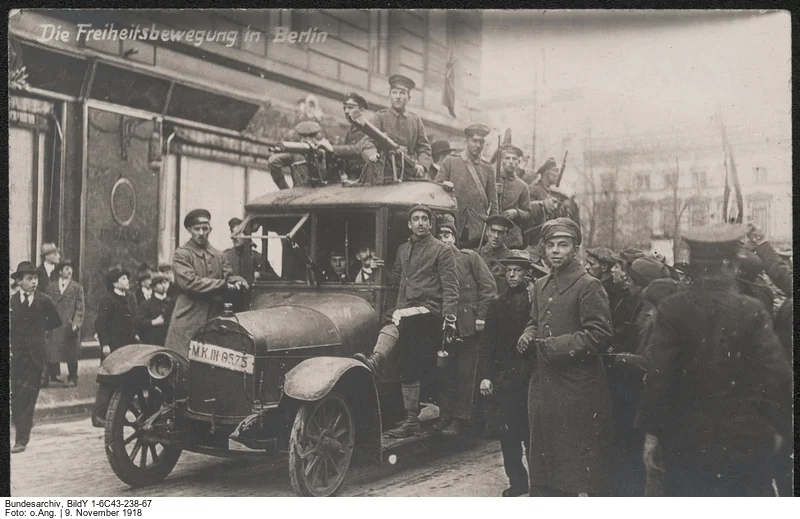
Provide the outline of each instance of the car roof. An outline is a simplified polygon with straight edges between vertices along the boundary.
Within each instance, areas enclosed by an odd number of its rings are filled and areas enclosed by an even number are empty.
[[[428,181],[408,181],[394,184],[347,187],[338,184],[315,188],[307,187],[292,188],[269,193],[253,199],[244,206],[248,212],[273,212],[277,209],[285,210],[290,209],[345,208],[362,208],[392,206],[411,207],[418,204],[424,204],[434,209],[442,209],[452,211],[456,209],[455,197],[438,184]]]

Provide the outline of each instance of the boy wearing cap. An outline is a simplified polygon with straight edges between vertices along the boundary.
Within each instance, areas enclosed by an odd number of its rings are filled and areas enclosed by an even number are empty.
[[[611,402],[604,368],[597,354],[605,350],[612,335],[607,295],[598,280],[588,275],[576,257],[582,234],[577,224],[569,218],[558,218],[547,222],[542,226],[542,236],[551,272],[535,282],[529,323],[517,344],[517,350],[522,354],[535,357],[536,367],[530,381],[528,397],[530,436],[529,470],[532,496],[602,495],[610,493],[613,486],[608,476],[612,445]]]
[[[424,177],[432,163],[431,148],[422,119],[416,114],[405,109],[411,97],[411,92],[415,87],[415,83],[411,79],[401,75],[396,74],[389,77],[391,107],[377,111],[371,119],[371,123],[393,140],[407,153],[416,160],[415,173],[417,177]],[[376,163],[379,158],[377,147],[370,137],[364,136],[362,143],[362,155],[366,161]]]
[[[60,362],[66,362],[68,371],[67,386],[77,386],[78,374],[78,365],[80,346],[80,330],[83,323],[85,308],[84,291],[80,284],[72,280],[73,270],[72,262],[68,259],[58,265],[57,270],[59,277],[57,282],[50,283],[47,290],[47,294],[56,304],[62,325],[49,333],[48,340],[48,357],[50,381],[59,381],[60,369]]]
[[[502,497],[515,497],[528,493],[528,473],[523,463],[523,458],[528,451],[529,435],[527,400],[528,383],[532,365],[516,351],[517,341],[524,331],[530,315],[531,304],[527,288],[527,279],[533,268],[529,253],[523,250],[513,250],[506,259],[501,260],[506,269],[507,290],[489,305],[484,332],[480,339],[479,390],[482,396],[491,398],[487,420],[487,429],[494,437],[499,436],[505,470],[510,486],[502,492]]]
[[[508,145],[501,149],[502,172],[501,178],[497,179],[497,192],[499,212],[515,224],[509,232],[506,243],[509,248],[520,249],[524,247],[523,232],[530,223],[532,215],[530,197],[527,184],[517,176],[519,160],[523,153],[517,146]]]
[[[735,292],[730,267],[745,231],[743,225],[717,224],[688,230],[682,235],[689,247],[694,280],[685,290],[662,301],[657,310],[652,336],[652,345],[646,351],[648,370],[637,423],[645,435],[643,458],[646,469],[663,473],[668,496],[767,496],[772,494],[769,462],[792,431],[792,376],[791,365],[774,332],[767,313],[759,302]]]
[[[152,297],[146,301],[138,308],[137,321],[137,329],[142,343],[161,346],[165,344],[167,332],[175,301],[168,297],[167,290],[169,283],[167,276],[161,273],[157,273],[152,278]]]
[[[486,137],[490,132],[490,128],[483,124],[474,124],[464,130],[466,138],[466,148],[459,154],[448,155],[442,162],[434,181],[442,184],[447,189],[453,191],[458,204],[457,227],[459,243],[468,248],[475,248],[480,241],[487,215],[498,215],[498,208],[495,176],[490,164],[481,157]]]
[[[210,212],[204,209],[198,209],[188,212],[183,223],[191,238],[174,252],[173,267],[176,282],[181,291],[176,301],[165,344],[166,347],[184,355],[188,355],[189,343],[192,337],[206,322],[222,313],[225,295],[249,289],[248,283],[240,276],[234,275],[224,254],[210,245],[208,237],[212,229],[210,222]]]
[[[20,287],[20,291],[9,300],[9,328],[11,407],[12,422],[16,430],[15,444],[11,449],[11,454],[24,452],[29,441],[33,422],[33,415],[40,388],[41,378],[47,362],[47,332],[56,328],[62,324],[56,305],[48,295],[37,291],[39,272],[30,261],[22,261],[12,275]]]
[[[433,430],[442,431],[445,436],[457,436],[471,424],[474,396],[477,383],[477,375],[480,332],[484,329],[489,304],[497,296],[497,287],[491,272],[477,253],[468,249],[458,249],[456,239],[455,219],[450,214],[441,214],[438,220],[437,238],[451,248],[455,257],[457,276],[459,284],[458,331],[463,342],[454,348],[455,358],[451,359],[446,379],[442,386],[440,418]]]
[[[498,288],[498,293],[504,293],[507,287],[505,276],[505,267],[499,262],[508,257],[510,250],[506,245],[505,241],[509,231],[513,226],[513,222],[504,216],[500,215],[493,215],[486,219],[485,226],[486,244],[476,250],[480,256],[488,266],[494,277]]]
[[[396,307],[380,332],[376,345],[369,356],[359,353],[353,357],[365,364],[375,376],[380,376],[397,350],[403,398],[406,415],[405,421],[395,429],[388,431],[388,435],[399,438],[413,436],[422,430],[419,419],[420,391],[420,381],[431,376],[436,368],[431,365],[441,341],[443,319],[455,325],[459,298],[459,283],[452,249],[431,235],[434,214],[428,206],[418,205],[410,209],[408,215],[408,225],[412,232],[411,238],[398,248],[397,257],[392,271],[387,273],[389,283],[399,283]],[[384,264],[380,258],[374,257],[372,263],[372,268],[381,268]]]

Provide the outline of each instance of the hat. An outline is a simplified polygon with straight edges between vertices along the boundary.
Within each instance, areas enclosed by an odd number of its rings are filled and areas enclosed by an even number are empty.
[[[399,74],[395,74],[390,76],[388,80],[389,82],[390,88],[400,87],[404,88],[409,91],[413,90],[416,86],[414,81],[407,77]]]
[[[143,270],[145,271],[140,270],[137,274],[137,281],[140,282],[146,279],[152,279],[152,273],[148,270]]]
[[[53,243],[43,243],[40,250],[40,256],[43,258],[52,253],[58,253],[59,251],[58,247]]]
[[[152,279],[151,283],[153,286],[159,283],[164,282],[169,282],[169,277],[164,274],[159,272],[154,274],[151,279]]]
[[[122,277],[127,275],[130,279],[130,272],[126,270],[121,267],[122,266],[117,265],[110,268],[107,273],[106,278],[109,289]]]
[[[536,172],[537,175],[543,175],[547,171],[554,168],[559,168],[554,158],[550,157],[547,160]]]
[[[308,137],[315,136],[323,130],[317,121],[311,120],[306,120],[297,124],[294,129],[302,137]]]
[[[639,249],[630,247],[622,250],[617,253],[613,253],[612,257],[615,261],[622,262],[628,265],[632,264],[636,259],[642,258],[646,256],[644,252]]]
[[[452,152],[453,150],[448,140],[435,140],[431,145],[431,155],[436,156]]]
[[[580,245],[582,238],[580,229],[576,223],[569,218],[564,217],[560,217],[546,222],[542,225],[542,240],[546,242],[546,241],[556,237],[571,237],[575,242],[575,246]]]
[[[533,268],[533,263],[530,254],[527,250],[511,249],[507,257],[499,260],[499,263],[505,266],[513,264],[516,265],[522,265],[528,268]]]
[[[590,248],[586,250],[587,255],[591,256],[604,263],[611,264],[615,263],[614,254],[611,249],[604,247],[596,247],[594,248]]]
[[[37,274],[36,268],[31,261],[22,261],[18,266],[16,271],[11,274],[14,279],[18,279],[26,274],[38,275]]]
[[[469,126],[465,128],[464,132],[467,137],[470,137],[474,135],[477,135],[481,137],[485,137],[492,131],[487,125],[478,123]]]
[[[753,278],[759,275],[763,270],[763,264],[759,257],[754,253],[744,248],[740,248],[736,255],[737,259],[737,267],[744,276],[748,278]]]
[[[187,214],[184,219],[184,227],[187,228],[191,227],[200,223],[210,223],[211,214],[208,210],[202,209],[194,209]]]
[[[457,234],[455,220],[453,216],[446,213],[442,213],[437,215],[437,233],[444,229],[450,230],[455,237]]]
[[[344,103],[351,99],[355,101],[358,106],[363,110],[369,110],[369,105],[365,98],[358,94],[354,92],[348,92],[343,98],[342,102]]]
[[[732,257],[740,247],[739,241],[746,233],[747,229],[741,225],[727,223],[707,225],[688,230],[683,233],[683,238],[689,247],[690,255],[690,263],[705,260],[721,260]]]
[[[679,292],[683,289],[683,285],[674,279],[664,278],[654,279],[643,291],[642,296],[656,307],[663,300],[672,295]]]
[[[500,150],[501,150],[501,153],[505,153],[510,152],[514,154],[518,157],[522,157],[523,153],[523,151],[519,148],[515,146],[508,144],[509,145],[502,146]]]
[[[785,250],[777,251],[777,254],[782,257],[782,258],[787,259],[791,258],[793,253],[792,249],[787,249]]]
[[[346,256],[343,250],[335,249],[333,250],[331,250],[328,255],[330,257],[339,256],[344,257]]]
[[[419,204],[412,207],[408,212],[408,220],[410,221],[413,213],[418,211],[422,211],[427,213],[431,221],[433,221],[433,213],[431,209],[427,206],[423,204]]]
[[[505,227],[509,230],[513,228],[514,226],[513,222],[505,216],[497,214],[499,215],[493,215],[488,217],[485,222],[487,226],[498,225]]]
[[[74,267],[73,262],[69,259],[65,259],[59,263],[56,268],[56,271],[60,273],[65,266]]]
[[[642,257],[633,261],[626,272],[636,283],[642,286],[647,286],[655,279],[669,278],[670,274],[665,265],[658,260],[650,257]]]
[[[239,218],[234,217],[229,220],[228,225],[231,231],[232,231],[242,223],[244,221]]]

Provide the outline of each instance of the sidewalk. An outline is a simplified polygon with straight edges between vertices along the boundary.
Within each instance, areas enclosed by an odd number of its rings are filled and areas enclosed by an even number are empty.
[[[61,417],[79,415],[88,415],[93,407],[97,388],[96,375],[100,364],[99,357],[89,359],[81,359],[78,364],[78,384],[74,387],[66,387],[61,384],[52,382],[48,387],[41,389],[38,397],[34,415],[34,421],[50,421]],[[66,365],[62,363],[61,370],[61,379],[66,380],[67,376]]]

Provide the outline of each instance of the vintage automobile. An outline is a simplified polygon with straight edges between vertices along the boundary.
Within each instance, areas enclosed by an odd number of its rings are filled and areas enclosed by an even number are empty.
[[[382,268],[370,283],[351,282],[359,266],[349,264],[359,249],[370,248],[391,267],[398,248],[409,236],[406,211],[422,202],[437,212],[455,214],[456,199],[439,185],[425,180],[384,185],[299,187],[267,194],[248,203],[242,234],[252,245],[250,254],[258,255],[254,271],[245,274],[252,287],[244,307],[209,321],[191,340],[188,357],[162,347],[147,345],[125,346],[107,357],[99,370],[98,383],[114,389],[105,423],[105,447],[110,465],[120,480],[134,487],[158,483],[168,476],[184,450],[218,456],[287,457],[292,488],[300,495],[331,496],[341,487],[351,463],[379,464],[407,444],[434,438],[430,431],[407,439],[389,439],[381,433],[404,416],[399,384],[390,379],[378,383],[364,365],[351,358],[354,353],[371,351],[376,339],[380,317],[396,303],[397,288],[387,285]],[[348,259],[344,276],[331,270],[331,252]]]

